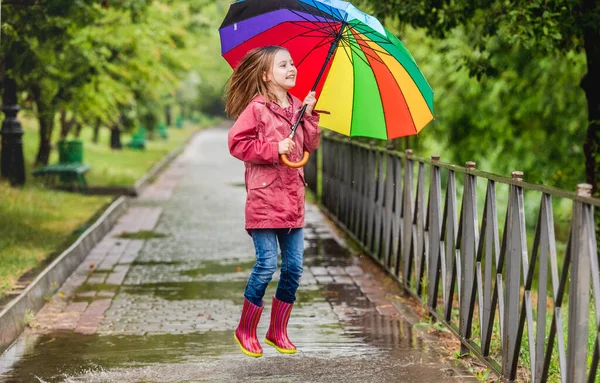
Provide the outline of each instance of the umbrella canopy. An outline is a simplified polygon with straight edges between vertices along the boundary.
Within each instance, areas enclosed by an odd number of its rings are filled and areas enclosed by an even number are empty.
[[[389,139],[416,134],[433,119],[433,91],[418,68],[414,59],[399,39],[385,29],[377,19],[362,12],[347,2],[336,0],[244,0],[232,4],[219,30],[221,38],[222,55],[234,69],[249,50],[266,45],[278,45],[286,48],[290,53],[298,69],[297,85],[289,91],[301,100],[311,89],[316,91],[318,100],[316,108],[330,113],[321,115],[320,126],[348,136],[361,136],[382,139]]]

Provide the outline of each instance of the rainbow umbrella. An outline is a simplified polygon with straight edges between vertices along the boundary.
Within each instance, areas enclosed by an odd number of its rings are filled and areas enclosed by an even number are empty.
[[[377,19],[362,12],[348,2],[335,0],[243,0],[232,4],[219,30],[223,56],[234,69],[248,51],[254,48],[269,45],[278,45],[286,48],[290,53],[298,69],[297,85],[290,92],[302,100],[310,90],[315,90],[318,100],[316,109],[328,112],[321,115],[320,126],[348,136],[360,136],[387,140],[419,133],[433,118],[433,92],[416,64],[415,60],[399,39],[385,29]]]

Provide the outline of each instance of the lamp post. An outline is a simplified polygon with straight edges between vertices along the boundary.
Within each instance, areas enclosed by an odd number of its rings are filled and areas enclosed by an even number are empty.
[[[2,139],[0,162],[1,174],[3,178],[8,179],[13,186],[20,186],[25,184],[25,173],[22,138],[23,132],[20,121],[16,118],[20,108],[17,102],[17,90],[16,81],[10,77],[5,73],[3,84],[4,89],[2,111],[5,115],[0,132]]]
[[[20,186],[25,184],[25,173],[22,138],[23,132],[20,121],[16,117],[20,109],[17,103],[17,90],[16,81],[9,75],[7,69],[11,68],[12,62],[7,56],[5,63],[3,83],[4,91],[2,98],[2,111],[5,115],[0,132],[1,137],[0,158],[0,175],[10,181],[11,185],[16,186]],[[0,0],[0,40],[1,38],[1,18],[2,0]]]

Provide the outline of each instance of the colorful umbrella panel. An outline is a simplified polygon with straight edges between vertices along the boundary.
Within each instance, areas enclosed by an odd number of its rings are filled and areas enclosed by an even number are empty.
[[[321,116],[320,125],[326,128],[348,136],[362,136],[387,140],[418,133],[433,119],[433,92],[410,54],[403,44],[374,18],[362,12],[349,3],[337,0],[246,0],[233,3],[220,29],[223,56],[234,69],[248,51],[254,48],[267,45],[279,45],[288,49],[298,68],[297,85],[290,92],[301,99],[315,87],[318,101],[316,109],[328,111]]]

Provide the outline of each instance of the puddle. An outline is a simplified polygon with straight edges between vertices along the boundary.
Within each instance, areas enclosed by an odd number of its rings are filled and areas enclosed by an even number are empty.
[[[195,277],[209,274],[213,274],[232,273],[244,271],[250,271],[254,265],[254,261],[250,262],[243,262],[227,263],[212,261],[214,262],[203,262],[203,266],[199,268],[188,270],[182,271],[181,274],[183,275]]]
[[[167,300],[184,300],[207,299],[235,299],[240,297],[246,287],[246,282],[234,282],[225,281],[221,282],[190,282],[164,283],[144,284],[133,286],[127,285],[121,286],[120,292],[135,295],[152,295]]]
[[[34,382],[39,378],[49,382],[62,382],[67,377],[121,368],[139,368],[155,364],[175,364],[201,360],[218,356],[231,351],[231,332],[217,332],[180,335],[128,336],[110,336],[82,335],[64,332],[46,335],[36,338],[35,350],[31,350],[21,359],[16,361],[3,357],[4,368],[8,363],[13,362],[11,371],[0,371],[0,377],[3,382]]]
[[[136,232],[123,232],[120,234],[113,237],[118,238],[125,239],[140,240],[145,240],[169,237],[165,234],[153,231],[143,230]]]

